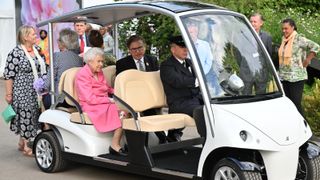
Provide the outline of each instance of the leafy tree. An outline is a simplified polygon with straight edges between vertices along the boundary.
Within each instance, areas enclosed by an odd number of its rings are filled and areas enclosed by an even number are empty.
[[[180,32],[173,19],[167,16],[159,14],[148,16],[128,21],[126,21],[119,25],[120,39],[120,48],[124,50],[127,54],[126,39],[132,35],[137,34],[144,38],[148,47],[147,48],[146,53],[155,54],[159,59],[161,61],[165,60],[168,56],[170,54],[168,45],[169,41],[168,40],[170,36],[176,35]]]
[[[226,53],[224,57],[223,58],[223,65],[225,69],[231,69],[229,70],[233,73],[239,73],[240,69],[239,65],[236,60],[242,57],[236,57],[236,54],[240,55],[236,52],[239,52],[239,50],[234,46],[230,43],[227,43],[224,49]]]
[[[320,80],[318,79],[316,79],[314,84],[311,88],[307,94],[304,94],[303,99],[303,105],[305,113],[305,116],[307,120],[310,125],[312,130],[315,135],[320,136]]]

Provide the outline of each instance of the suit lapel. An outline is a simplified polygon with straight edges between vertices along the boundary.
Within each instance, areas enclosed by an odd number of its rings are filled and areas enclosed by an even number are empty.
[[[132,56],[130,56],[129,59],[130,65],[130,69],[137,69],[136,63],[135,62]]]
[[[144,60],[145,68],[147,72],[152,71],[151,67],[150,66],[150,61],[148,57],[146,56],[144,56]]]
[[[175,57],[172,57],[172,60],[173,62],[177,68],[178,69],[185,74],[190,75],[188,76],[193,75],[189,70],[189,69],[184,67]],[[188,62],[189,66],[191,66],[190,62]]]
[[[86,44],[87,47],[91,47],[89,40],[89,38],[87,34],[85,34],[85,38]]]
[[[195,76],[193,67],[192,67],[192,63],[190,59],[186,59],[185,61],[186,61],[187,64],[187,67],[190,73],[193,74],[193,76]],[[190,70],[189,70],[190,69]]]

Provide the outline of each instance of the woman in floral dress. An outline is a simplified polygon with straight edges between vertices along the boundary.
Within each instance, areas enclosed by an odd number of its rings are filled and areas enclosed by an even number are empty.
[[[40,112],[38,102],[38,96],[33,86],[34,80],[39,77],[39,75],[46,73],[46,67],[43,58],[39,54],[39,48],[35,46],[36,40],[36,30],[31,26],[24,25],[19,28],[18,35],[18,40],[19,44],[8,54],[4,73],[6,94],[5,98],[8,104],[11,104],[17,115],[10,123],[10,129],[20,136],[19,144],[19,150],[23,152],[25,155],[32,156],[32,149],[28,147],[28,141],[36,136],[39,125],[38,120]]]

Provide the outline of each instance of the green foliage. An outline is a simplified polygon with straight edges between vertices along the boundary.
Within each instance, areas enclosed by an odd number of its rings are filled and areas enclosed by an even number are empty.
[[[110,53],[105,53],[104,55],[105,61],[103,63],[104,68],[105,67],[111,65],[115,65],[116,63],[116,59],[114,55]]]
[[[308,92],[306,93],[304,93],[303,100],[303,105],[305,113],[305,116],[313,132],[316,136],[320,136],[320,80],[318,79],[316,79],[314,84],[311,88],[307,88]]]
[[[177,35],[180,31],[176,25],[176,24],[172,18],[158,14],[154,14],[156,15],[147,16],[132,20],[123,22],[119,27],[120,37],[120,48],[126,53],[128,53],[128,50],[126,46],[126,40],[132,35],[137,34],[144,38],[146,42],[147,46],[146,53],[156,55],[159,59],[161,61],[165,60],[168,56],[170,54],[168,44],[169,44],[168,40],[170,36]]]
[[[273,38],[273,42],[276,44],[280,44],[282,35],[281,28],[281,21],[286,18],[291,18],[296,21],[298,28],[298,32],[304,34],[308,38],[316,42],[320,43],[320,15],[318,10],[320,9],[320,0],[253,0],[240,0],[242,1],[234,0],[202,0],[202,2],[210,3],[218,5],[234,11],[242,13],[248,17],[254,12],[259,12],[264,16],[265,20],[264,26],[264,30],[270,33]]]
[[[249,17],[254,12],[259,12],[264,16],[265,20],[263,29],[271,34],[274,44],[280,44],[282,36],[281,25],[282,20],[289,17],[295,20],[298,27],[298,32],[303,34],[308,38],[320,44],[320,15],[318,10],[320,9],[320,0],[240,0],[200,0],[203,2],[214,4],[243,14]],[[179,30],[176,26],[174,21],[172,18],[157,14],[123,22],[119,27],[120,47],[126,55],[128,52],[126,45],[126,41],[130,35],[138,34],[146,40],[147,48],[147,52],[156,55],[159,59],[161,61],[165,60],[170,53],[168,45],[168,37],[179,34]]]
[[[236,60],[238,58],[235,55],[235,50],[236,52],[235,48],[237,47],[232,46],[231,43],[227,43],[227,44],[224,49],[225,49],[226,54],[225,55],[223,58],[223,67],[226,69],[230,69],[231,72],[238,74],[240,70],[240,68]]]

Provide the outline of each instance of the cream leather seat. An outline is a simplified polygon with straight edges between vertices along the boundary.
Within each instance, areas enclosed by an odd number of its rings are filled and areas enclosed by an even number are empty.
[[[64,99],[67,104],[73,107],[69,108],[61,107],[59,107],[57,109],[66,111],[70,113],[71,113],[70,120],[71,121],[77,123],[93,125],[86,113],[84,111],[82,114],[77,110],[76,105],[72,100],[72,99],[77,102],[79,102],[75,87],[75,81],[76,75],[81,68],[80,67],[76,67],[67,70],[62,74],[59,83],[58,91],[59,89],[59,94],[63,93],[63,91],[70,95],[71,97],[72,98],[67,97]],[[84,121],[82,123],[81,116]]]
[[[135,113],[139,113],[148,109],[166,107],[166,99],[161,80],[159,71],[153,72],[144,72],[136,70],[126,70],[118,75],[115,80],[115,95],[121,99],[130,106]],[[136,119],[132,118],[123,119],[123,129],[147,132],[166,131],[166,130],[183,128],[187,126],[195,126],[195,122],[193,118],[186,114],[178,113],[174,113],[174,114],[156,115],[140,117],[139,114]],[[128,108],[115,99],[118,106],[121,110],[128,111]]]
[[[102,69],[104,76],[106,80],[107,84],[113,88],[114,87],[114,83],[116,75],[116,66],[114,65],[110,65]]]

